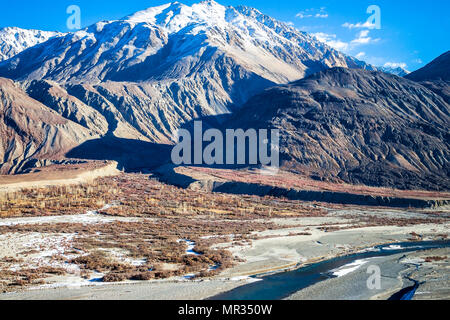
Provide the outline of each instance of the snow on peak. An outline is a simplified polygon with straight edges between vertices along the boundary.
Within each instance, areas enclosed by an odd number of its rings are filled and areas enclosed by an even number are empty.
[[[52,62],[38,67],[37,75],[49,74],[56,70],[55,77],[66,80],[68,74],[79,74],[82,80],[101,81],[107,76],[116,79],[131,79],[132,67],[148,64],[146,74],[141,77],[145,80],[155,77],[181,77],[188,74],[195,74],[200,67],[206,64],[214,65],[214,60],[221,56],[251,72],[275,83],[284,83],[296,80],[306,75],[332,67],[369,68],[366,64],[337,51],[309,35],[266,15],[255,9],[243,6],[234,7],[221,5],[214,1],[206,0],[189,6],[178,2],[174,2],[140,11],[115,21],[102,21],[82,30],[67,35],[62,42],[54,41],[47,46],[44,54],[35,52],[39,57]],[[19,56],[14,63],[27,64],[31,71],[37,66],[26,59],[33,59]],[[53,61],[74,61],[78,65],[54,65]],[[67,47],[76,44],[77,50],[68,51],[73,55],[72,60],[67,57]],[[155,76],[154,71],[163,73]],[[56,55],[62,59],[55,59]]]
[[[225,21],[225,16],[226,8],[214,1],[208,0],[209,1],[204,1],[188,6],[178,2],[174,2],[140,11],[124,18],[124,20],[135,23],[147,23],[166,28],[171,33],[177,32],[192,24],[205,24],[209,25]]]
[[[23,29],[16,27],[8,27],[0,29],[0,61],[6,60],[12,57],[29,48],[41,43],[45,42],[51,38],[63,34],[56,32],[45,31],[37,30],[33,30]]]
[[[395,64],[391,65],[387,64],[380,68],[383,72],[403,77],[409,74],[411,72],[407,70],[402,66],[396,66]]]

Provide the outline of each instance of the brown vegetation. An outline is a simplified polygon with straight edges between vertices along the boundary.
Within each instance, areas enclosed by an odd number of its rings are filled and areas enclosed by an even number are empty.
[[[425,258],[425,262],[435,262],[442,261],[447,259],[447,256],[439,257],[441,256],[430,256]]]

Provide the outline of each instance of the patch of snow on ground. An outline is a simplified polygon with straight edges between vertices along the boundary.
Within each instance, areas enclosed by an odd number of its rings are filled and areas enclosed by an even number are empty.
[[[194,255],[198,256],[202,254],[199,253],[194,251],[194,250],[196,243],[193,241],[186,239],[178,239],[177,241],[178,243],[182,243],[183,242],[187,244],[186,255]]]
[[[360,267],[368,262],[368,259],[360,259],[336,269],[332,270],[331,271],[332,275],[337,277],[341,277],[351,273],[359,269]]]
[[[388,247],[382,248],[385,250],[400,250],[403,248],[399,245],[391,245]]]
[[[100,215],[97,211],[89,211],[84,214],[73,215],[55,216],[29,217],[17,218],[8,218],[0,220],[0,226],[9,226],[24,225],[37,224],[60,223],[76,223],[93,224],[97,224],[110,223],[118,221],[125,221],[134,222],[140,220],[136,218],[116,217]],[[98,211],[105,210],[109,209],[115,204],[108,204]]]

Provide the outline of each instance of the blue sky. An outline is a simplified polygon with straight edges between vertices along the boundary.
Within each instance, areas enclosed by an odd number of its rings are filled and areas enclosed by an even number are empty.
[[[403,64],[408,70],[416,70],[449,49],[450,39],[450,21],[448,17],[450,10],[450,1],[446,0],[324,0],[278,1],[270,0],[218,0],[222,5],[237,5],[242,4],[257,8],[261,11],[278,19],[292,24],[299,29],[313,34],[344,52],[378,66],[388,63]],[[30,0],[14,1],[0,0],[2,9],[0,13],[0,27],[13,26],[46,30],[67,31],[66,22],[67,18],[66,9],[69,5],[78,5],[81,9],[83,27],[101,20],[112,20],[149,7],[169,2],[162,0],[128,0],[124,1],[100,0],[46,0],[34,1]],[[369,17],[366,9],[371,5],[376,5],[380,8],[381,18],[381,29],[361,27]],[[198,1],[181,0],[182,3],[191,4]]]

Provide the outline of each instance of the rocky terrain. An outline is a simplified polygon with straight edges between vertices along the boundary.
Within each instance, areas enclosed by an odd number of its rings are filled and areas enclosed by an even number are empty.
[[[84,141],[98,137],[97,133],[63,117],[46,106],[31,98],[19,87],[12,80],[0,78],[0,157],[1,161],[0,168],[0,173],[14,173],[34,165],[36,161],[32,161],[29,159],[46,159],[55,160],[64,158],[65,153]]]
[[[55,138],[51,134],[62,131],[61,127],[24,126],[19,129],[10,122],[2,123],[6,130],[15,134],[3,135],[0,153],[3,173],[17,173],[38,161],[64,157],[118,161],[121,168],[136,169],[152,167],[164,162],[177,130],[194,119],[207,116],[222,121],[223,115],[232,114],[228,127],[259,128],[273,127],[282,129],[283,167],[320,180],[402,188],[448,190],[449,123],[448,52],[424,68],[407,76],[416,82],[375,71],[373,67],[336,51],[313,37],[248,7],[224,7],[213,1],[205,1],[190,6],[174,3],[148,9],[114,21],[103,21],[77,32],[65,34],[48,34],[49,40],[44,43],[29,41],[17,50],[18,54],[0,63],[0,76],[11,78],[0,90],[9,92],[2,101],[3,108],[15,101],[23,101],[25,105],[38,103],[40,110],[59,116],[61,121],[77,128]],[[9,118],[33,118],[34,114],[19,116],[13,108],[8,111]]]
[[[316,74],[291,84],[272,88],[253,98],[239,111],[235,113],[227,124],[229,126],[249,128],[278,128],[281,132],[281,150],[284,167],[309,175],[320,180],[339,180],[351,183],[412,189],[448,190],[449,168],[449,133],[448,126],[450,114],[449,104],[440,96],[420,84],[398,77],[379,72],[334,68]]]

